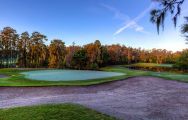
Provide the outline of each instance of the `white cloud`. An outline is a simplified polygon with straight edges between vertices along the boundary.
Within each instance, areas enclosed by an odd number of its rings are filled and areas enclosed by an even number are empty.
[[[110,6],[111,5],[103,4],[104,3],[100,4],[101,6],[107,9],[113,13],[114,14],[114,18],[120,20],[125,21],[129,21],[130,19],[131,18],[127,15],[123,13],[114,7]]]
[[[140,26],[137,22],[142,18],[153,8],[155,4],[153,3],[152,2],[148,8],[147,8],[142,12],[135,18],[131,20],[122,27],[117,30],[114,34],[115,35],[117,35],[124,31],[125,29],[130,28],[134,29],[135,31],[145,33],[150,33],[146,31],[145,32],[144,27]]]
[[[146,33],[144,34],[149,34],[149,32],[145,31],[143,27],[139,25],[135,22],[133,22],[134,24],[130,27],[132,28],[137,32]]]
[[[136,26],[138,27],[134,30],[139,31],[143,31],[144,29],[144,28],[140,26]]]

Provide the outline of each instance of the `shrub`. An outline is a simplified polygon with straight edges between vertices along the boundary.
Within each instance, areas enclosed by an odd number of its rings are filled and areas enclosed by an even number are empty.
[[[184,50],[179,58],[174,66],[174,67],[185,70],[188,69],[188,49],[186,50]]]

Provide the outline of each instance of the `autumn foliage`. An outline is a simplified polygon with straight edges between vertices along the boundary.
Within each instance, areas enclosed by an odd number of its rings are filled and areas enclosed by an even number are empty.
[[[55,39],[51,41],[50,45],[46,45],[44,41],[47,41],[47,37],[39,32],[34,32],[30,35],[27,31],[19,35],[13,28],[9,27],[5,27],[0,33],[0,68],[7,67],[33,67],[37,68],[40,67],[61,68],[84,69],[97,69],[103,66],[110,65],[124,64],[128,64],[140,62],[151,63],[159,63],[157,64],[166,63],[175,63],[179,59],[182,52],[176,52],[168,51],[164,49],[160,49],[144,50],[146,49],[128,47],[123,45],[116,44],[110,45],[102,45],[98,39],[93,43],[88,44],[83,46],[78,46],[74,44],[69,46],[65,46],[65,43],[59,39]]]

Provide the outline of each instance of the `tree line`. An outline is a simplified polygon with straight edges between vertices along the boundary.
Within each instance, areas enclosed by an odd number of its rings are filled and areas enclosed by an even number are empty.
[[[92,43],[80,46],[73,44],[69,46],[65,46],[65,44],[62,40],[58,39],[53,39],[49,45],[44,44],[46,40],[47,42],[47,37],[39,32],[34,32],[30,35],[27,31],[20,34],[17,33],[16,30],[10,27],[5,27],[0,32],[0,67],[3,68],[15,67],[32,68],[48,67],[51,68],[61,68],[84,69],[97,69],[104,66],[108,65],[127,64],[135,63],[139,62],[154,63],[162,64],[160,63],[170,63],[175,64],[183,52],[174,52],[163,49],[157,49],[147,50],[139,48],[133,48],[118,44],[108,45],[101,45],[99,39]]]

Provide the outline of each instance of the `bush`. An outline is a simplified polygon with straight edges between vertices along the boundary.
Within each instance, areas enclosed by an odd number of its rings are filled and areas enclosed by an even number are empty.
[[[99,65],[97,63],[93,63],[89,65],[91,66],[89,68],[93,70],[95,70],[99,69]]]
[[[174,67],[185,70],[188,69],[188,49],[186,50],[184,50],[181,55],[180,58],[179,58],[174,66]]]

